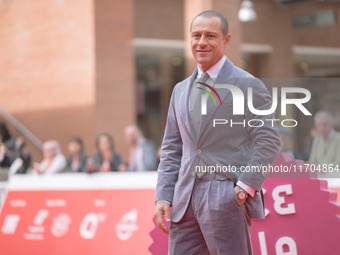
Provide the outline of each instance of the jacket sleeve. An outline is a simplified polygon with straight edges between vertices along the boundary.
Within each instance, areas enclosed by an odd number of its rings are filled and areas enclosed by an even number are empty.
[[[248,107],[246,107],[245,117],[247,122],[252,119],[262,120],[264,126],[258,127],[253,127],[248,125],[248,132],[253,144],[252,152],[250,160],[247,165],[249,169],[253,166],[261,167],[258,169],[262,170],[262,166],[266,166],[271,165],[278,154],[280,150],[280,138],[277,129],[276,121],[266,121],[266,119],[275,119],[275,113],[264,115],[256,115],[249,111]],[[253,92],[252,95],[254,108],[258,110],[266,110],[271,108],[272,104],[272,100],[270,95],[263,83],[257,79],[252,79],[250,86]],[[261,171],[253,171],[249,170],[244,172],[239,176],[239,180],[242,182],[258,191],[260,191],[267,174]]]
[[[156,194],[155,201],[163,200],[172,203],[174,192],[175,184],[176,184],[181,163],[182,153],[182,141],[180,132],[176,116],[176,87],[175,87],[172,94],[168,111],[167,122],[163,139],[161,151],[161,156],[160,163],[158,167],[158,178],[156,190]]]

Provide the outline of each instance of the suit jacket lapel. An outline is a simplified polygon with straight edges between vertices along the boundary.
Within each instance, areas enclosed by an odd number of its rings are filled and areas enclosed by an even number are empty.
[[[217,103],[217,107],[214,103],[212,99],[208,99],[207,102],[207,115],[203,116],[202,117],[198,139],[200,138],[207,127],[218,108],[221,107],[220,103],[217,99],[216,101]],[[234,80],[233,70],[234,66],[232,62],[230,62],[228,58],[227,58],[218,76],[215,81],[215,84],[224,84],[228,81]],[[230,91],[226,89],[218,89],[216,90],[220,97],[223,105],[227,99],[227,98],[230,93]]]
[[[178,108],[180,109],[180,117],[185,126],[186,132],[192,144],[195,141],[194,137],[196,136],[192,133],[193,130],[190,118],[190,110],[189,112],[190,107],[189,103],[191,90],[192,85],[195,80],[196,77],[198,72],[197,67],[190,78],[184,86],[182,86],[182,92],[180,96],[185,100],[179,103],[183,103],[182,107]]]

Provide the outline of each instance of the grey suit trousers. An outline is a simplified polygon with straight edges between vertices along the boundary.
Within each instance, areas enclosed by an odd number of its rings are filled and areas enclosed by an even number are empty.
[[[250,219],[245,206],[239,204],[234,193],[234,183],[229,180],[220,180],[209,178],[196,178],[190,203],[184,216],[179,223],[171,222],[170,228],[169,255],[247,255],[251,255],[252,251],[249,231]]]

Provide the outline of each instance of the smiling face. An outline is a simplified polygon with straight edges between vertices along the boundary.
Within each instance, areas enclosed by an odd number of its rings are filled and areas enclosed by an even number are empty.
[[[322,136],[326,141],[327,139],[329,134],[333,128],[334,126],[327,116],[320,116],[316,118],[315,119],[315,127],[318,134],[318,135]]]
[[[221,29],[221,20],[217,17],[210,17],[198,16],[193,22],[191,28],[191,47],[192,53],[198,64],[200,69],[204,72],[206,71],[214,65],[224,56],[225,50],[229,43],[231,37],[230,33],[224,36]]]

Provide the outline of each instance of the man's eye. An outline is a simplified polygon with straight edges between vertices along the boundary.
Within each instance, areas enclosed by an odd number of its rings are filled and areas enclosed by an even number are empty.
[[[197,38],[201,37],[200,36],[199,34],[196,34],[192,37]]]
[[[209,35],[206,37],[211,38],[215,37],[213,36],[215,35]]]

